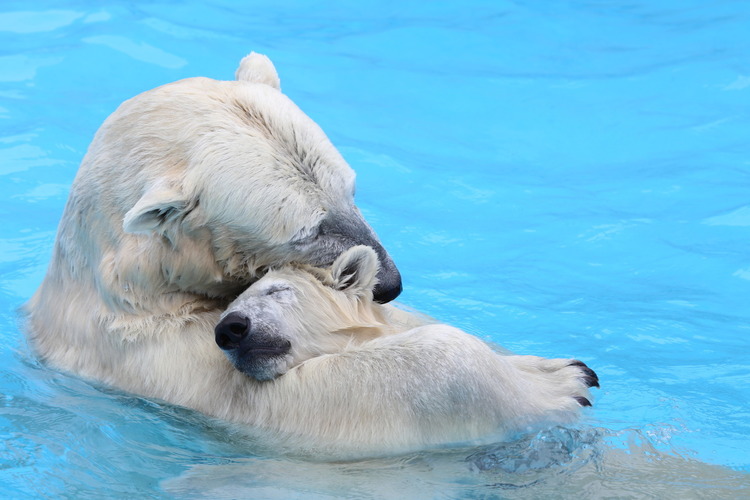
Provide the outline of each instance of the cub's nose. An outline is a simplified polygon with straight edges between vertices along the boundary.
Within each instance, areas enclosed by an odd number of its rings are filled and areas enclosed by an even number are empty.
[[[242,314],[237,312],[231,312],[218,323],[215,328],[215,340],[218,346],[223,350],[230,350],[238,348],[241,342],[248,334],[250,327],[250,319]]]

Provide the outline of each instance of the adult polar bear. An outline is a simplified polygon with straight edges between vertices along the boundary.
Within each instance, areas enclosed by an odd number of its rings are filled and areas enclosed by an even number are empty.
[[[282,94],[275,68],[267,57],[252,53],[241,61],[235,81],[217,81],[205,78],[186,79],[144,93],[123,103],[102,125],[81,164],[63,214],[47,276],[26,307],[29,335],[38,353],[52,365],[119,386],[124,389],[193,407],[212,390],[207,365],[195,366],[184,356],[187,345],[217,351],[211,332],[223,308],[269,267],[294,261],[327,266],[344,250],[360,243],[376,248],[382,268],[375,298],[385,303],[401,293],[401,275],[354,203],[354,173],[318,126]],[[163,380],[182,380],[182,386],[166,389]],[[414,319],[400,312],[406,322]]]
[[[145,396],[156,397],[210,414],[280,430],[281,423],[246,417],[239,410],[250,404],[247,376],[232,366],[215,343],[213,330],[226,306],[267,270],[294,262],[317,266],[329,266],[344,250],[361,244],[374,248],[379,262],[374,297],[385,303],[401,291],[400,276],[390,258],[353,203],[354,174],[316,124],[281,94],[276,70],[267,58],[253,53],[241,62],[234,83],[200,78],[184,80],[152,90],[127,101],[107,119],[95,137],[76,177],[61,221],[51,263],[43,283],[27,305],[29,335],[39,354],[53,365]],[[556,400],[546,396],[558,383],[550,379],[519,408],[555,410]],[[384,306],[383,313],[394,332],[419,324],[419,319],[390,306]],[[540,370],[530,367],[500,381],[497,390],[528,385],[523,377],[536,378]],[[366,444],[382,452],[418,442],[403,439],[389,442],[380,438]],[[559,382],[564,385],[585,375],[579,365],[564,366],[569,375]],[[567,397],[560,411],[573,414],[583,400]],[[409,376],[431,378],[429,373],[410,373],[401,380],[405,387],[413,384]],[[348,442],[345,435],[334,442],[344,448]],[[475,362],[470,355],[463,358],[467,367]],[[436,434],[431,442],[441,442],[446,437]],[[358,374],[340,373],[343,381]],[[267,410],[253,407],[254,416]]]

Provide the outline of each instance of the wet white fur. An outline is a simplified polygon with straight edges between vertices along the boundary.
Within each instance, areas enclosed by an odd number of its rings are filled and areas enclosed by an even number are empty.
[[[433,326],[378,338],[360,349],[340,355],[333,365],[329,356],[314,357],[272,383],[257,383],[235,369],[214,342],[213,329],[225,307],[268,267],[313,258],[316,247],[299,243],[314,240],[317,224],[327,213],[358,213],[353,204],[354,174],[317,125],[279,91],[273,67],[264,57],[248,57],[238,71],[239,82],[194,78],[159,87],[123,103],[99,129],[79,169],[62,219],[46,278],[26,306],[29,339],[40,356],[52,365],[142,395],[161,399],[220,417],[299,437],[299,445],[363,453],[393,451],[481,435],[506,425],[533,421],[559,411],[565,419],[577,413],[577,405],[565,395],[582,391],[573,370],[563,362],[518,357],[498,358],[483,343],[447,326]],[[375,307],[387,329],[401,331],[420,322],[390,305]]]
[[[252,323],[277,332],[278,337],[292,341],[291,353],[272,363],[280,376],[269,383],[230,377],[216,387],[214,397],[228,399],[220,412],[215,408],[203,411],[293,437],[297,447],[360,455],[391,453],[444,444],[496,438],[505,433],[549,422],[570,422],[580,414],[580,406],[573,396],[589,397],[579,366],[569,366],[572,360],[498,354],[479,339],[448,325],[434,324],[406,329],[390,320],[389,310],[371,300],[378,258],[370,248],[361,246],[345,251],[328,271],[288,266],[268,273],[233,302],[225,314],[236,312],[246,315]]]
[[[355,174],[317,125],[279,90],[278,75],[267,57],[253,53],[242,60],[234,82],[195,77],[159,87],[124,102],[100,127],[78,171],[60,225],[46,278],[25,308],[28,319],[28,334],[37,353],[50,364],[136,392],[195,407],[210,388],[189,382],[196,372],[216,368],[203,358],[224,362],[213,343],[213,326],[225,307],[268,267],[293,261],[310,262],[332,246],[316,245],[316,230],[322,218],[336,213],[346,217],[361,217],[353,202]]]

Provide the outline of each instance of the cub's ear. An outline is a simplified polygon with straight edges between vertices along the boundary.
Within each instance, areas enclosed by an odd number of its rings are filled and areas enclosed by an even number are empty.
[[[355,294],[360,296],[371,295],[374,287],[377,283],[377,273],[379,269],[379,261],[376,253],[371,247],[360,245],[351,248],[343,252],[334,262],[331,269],[333,288]]]
[[[259,83],[268,85],[280,91],[280,80],[273,64],[267,56],[252,52],[242,59],[235,75],[238,81],[244,81],[254,83]]]
[[[171,187],[160,184],[156,184],[148,189],[130,210],[126,214],[123,221],[123,228],[126,233],[141,234],[156,232],[164,232],[168,223],[186,212],[188,201],[183,194]]]

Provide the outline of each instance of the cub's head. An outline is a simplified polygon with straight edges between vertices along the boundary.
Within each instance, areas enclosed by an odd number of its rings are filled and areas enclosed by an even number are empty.
[[[373,304],[373,289],[376,285],[379,266],[377,253],[368,246],[355,246],[342,253],[328,270],[290,265],[270,271],[229,305],[215,329],[215,338],[217,343],[237,369],[258,380],[271,380],[312,357],[339,352],[349,344],[375,337],[384,323],[377,304]]]

